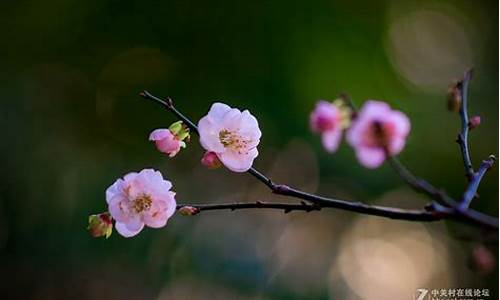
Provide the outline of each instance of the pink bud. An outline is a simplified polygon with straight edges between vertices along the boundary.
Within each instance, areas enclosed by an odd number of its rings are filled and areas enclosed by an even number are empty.
[[[180,208],[179,211],[180,214],[186,216],[192,216],[198,214],[200,210],[198,208],[191,206],[184,206]]]
[[[100,213],[102,214],[93,215],[89,216],[89,223],[87,228],[92,236],[95,237],[100,237],[104,236],[107,238],[111,235],[113,226],[111,217],[109,213]]]
[[[201,163],[205,166],[210,169],[215,169],[221,167],[222,164],[221,163],[215,152],[213,152],[207,151],[203,156],[201,160]]]
[[[479,116],[473,116],[473,117],[469,119],[469,123],[468,125],[470,129],[473,129],[479,126],[481,122],[481,117]]]
[[[169,157],[173,157],[179,152],[183,142],[175,137],[169,129],[157,129],[150,133],[149,140],[154,141],[158,150],[163,153],[169,155]]]

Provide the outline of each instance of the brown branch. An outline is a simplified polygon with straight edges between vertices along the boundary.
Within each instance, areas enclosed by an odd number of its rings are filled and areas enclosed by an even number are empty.
[[[326,208],[335,209],[339,208],[338,206],[331,203],[323,206],[302,202],[299,204],[263,202],[258,201],[257,202],[241,203],[206,204],[181,204],[177,205],[177,211],[183,208],[187,208],[191,209],[191,214],[195,215],[203,211],[216,210],[231,210],[231,211],[243,209],[272,209],[283,210],[285,214],[294,211],[303,211],[307,212],[314,211],[319,211]],[[445,210],[439,211],[431,211],[421,210],[403,209],[388,207],[367,205],[360,203],[350,203],[347,210],[360,213],[402,220],[413,221],[425,221],[429,222],[434,221],[438,221],[450,212]]]
[[[457,220],[462,222],[475,224],[480,226],[498,229],[498,219],[483,218],[483,215],[476,212],[465,211],[470,215],[461,214],[457,213],[458,211],[452,208],[450,209],[436,203],[429,205],[424,210],[411,210],[389,207],[370,205],[359,202],[353,202],[319,196],[295,189],[286,185],[274,183],[272,180],[255,168],[249,168],[248,173],[267,186],[275,194],[297,198],[308,201],[318,206],[322,207],[335,208],[364,214],[396,219],[411,221],[434,221],[446,218]],[[198,128],[192,121],[177,110],[174,106],[173,101],[169,98],[165,101],[144,90],[140,95],[146,99],[152,100],[161,105],[172,113],[186,124],[194,133],[198,134]],[[236,204],[224,204],[223,209],[229,209]]]

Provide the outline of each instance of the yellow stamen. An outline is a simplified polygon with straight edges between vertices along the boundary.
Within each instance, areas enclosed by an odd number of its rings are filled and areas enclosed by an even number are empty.
[[[252,141],[243,139],[240,135],[234,132],[230,131],[226,129],[224,129],[219,132],[219,139],[221,143],[225,148],[229,148],[233,150],[238,152],[240,154],[249,152],[248,151],[248,144]]]
[[[135,199],[133,202],[132,208],[134,209],[136,213],[138,213],[149,210],[150,209],[152,204],[152,200],[150,196],[146,194],[142,194],[142,195]]]

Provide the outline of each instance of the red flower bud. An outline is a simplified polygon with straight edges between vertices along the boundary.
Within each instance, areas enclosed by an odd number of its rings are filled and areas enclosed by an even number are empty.
[[[203,156],[201,160],[201,162],[202,164],[210,169],[215,169],[221,167],[222,164],[217,156],[214,152],[211,152],[207,151]]]
[[[179,211],[180,214],[186,216],[190,216],[198,214],[200,210],[197,208],[190,206],[184,206],[180,208]]]
[[[92,236],[95,237],[100,237],[104,236],[107,238],[111,235],[113,226],[112,221],[110,214],[106,212],[107,213],[103,213],[95,215],[90,215],[88,221],[89,223],[87,228]]]

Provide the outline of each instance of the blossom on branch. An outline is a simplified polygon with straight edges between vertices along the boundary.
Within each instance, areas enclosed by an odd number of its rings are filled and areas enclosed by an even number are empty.
[[[258,155],[257,147],[260,141],[261,133],[256,118],[249,113],[248,109],[242,112],[223,103],[214,103],[206,116],[200,119],[198,126],[201,144],[204,149],[215,154],[225,167],[234,172],[244,172],[249,170],[252,166],[254,160]]]
[[[155,142],[157,149],[161,152],[166,154],[170,157],[174,157],[180,150],[182,146],[182,148],[186,147],[184,140],[189,138],[189,130],[183,125],[182,120],[174,123],[167,129],[157,129],[151,132],[148,140]]]
[[[318,101],[314,110],[310,116],[310,126],[312,131],[321,134],[322,143],[324,148],[331,153],[335,152],[338,148],[341,138],[343,129],[344,129],[349,125],[351,110],[343,104],[343,101],[339,99],[332,103],[322,100]]]
[[[406,142],[406,138],[410,130],[410,122],[406,115],[399,111],[392,110],[388,104],[379,101],[369,100],[364,105],[359,112],[357,117],[353,122],[347,133],[347,140],[350,145],[355,148],[357,158],[364,167],[371,168],[375,168],[380,166],[384,161],[388,155],[395,155],[402,151]]]
[[[106,198],[109,212],[116,221],[115,226],[116,230],[124,237],[130,237],[136,235],[143,229],[144,225],[154,228],[159,228],[165,226],[168,219],[174,214],[176,207],[175,193],[169,189],[173,186],[168,180],[164,180],[161,173],[152,169],[144,169],[138,173],[134,172],[130,173],[119,179],[106,190]]]

